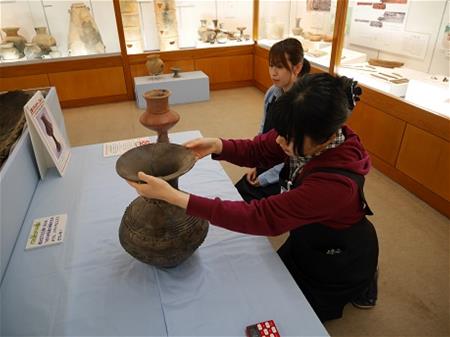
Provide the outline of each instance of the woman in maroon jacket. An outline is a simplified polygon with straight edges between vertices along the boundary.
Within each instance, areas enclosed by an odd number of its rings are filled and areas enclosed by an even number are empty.
[[[328,74],[308,74],[298,80],[292,88],[276,102],[276,107],[274,129],[251,140],[226,140],[215,138],[199,138],[184,145],[192,149],[199,158],[212,154],[214,159],[226,160],[237,165],[249,167],[271,167],[282,162],[286,163],[280,177],[283,187],[283,193],[247,203],[243,201],[230,201],[205,198],[174,189],[166,182],[158,178],[139,173],[139,178],[147,184],[130,183],[142,196],[163,200],[186,209],[187,214],[203,218],[218,226],[242,233],[273,236],[290,231],[290,235],[278,253],[317,314],[322,321],[341,317],[343,308],[347,303],[357,301],[369,291],[370,298],[365,297],[368,307],[375,305],[376,295],[376,272],[378,256],[378,242],[374,226],[367,220],[366,215],[372,214],[365,200],[363,192],[364,177],[370,169],[370,160],[357,135],[344,124],[361,91],[352,80],[344,77],[336,78]]]

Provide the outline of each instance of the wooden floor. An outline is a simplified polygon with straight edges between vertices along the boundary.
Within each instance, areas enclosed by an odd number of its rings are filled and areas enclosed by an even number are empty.
[[[325,325],[331,336],[450,336],[449,292],[450,284],[449,248],[450,226],[449,220],[394,182],[373,168],[366,181],[366,196],[375,214],[371,219],[377,230],[380,243],[380,261],[379,300],[375,310],[360,310],[347,305],[343,319],[329,322]],[[250,138],[257,133],[262,115],[263,93],[252,87],[245,88],[215,91],[211,92],[211,99],[207,102],[171,106],[182,116],[180,121],[172,131],[200,130],[204,136],[231,138]],[[64,110],[66,126],[72,146],[77,146],[155,134],[138,124],[138,116],[142,113],[132,101]],[[231,180],[236,182],[246,170],[226,163],[222,163]],[[269,238],[275,249],[283,242],[285,236]]]

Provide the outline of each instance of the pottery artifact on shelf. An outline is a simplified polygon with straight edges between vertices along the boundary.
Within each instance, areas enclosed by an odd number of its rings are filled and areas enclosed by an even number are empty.
[[[24,55],[24,51],[26,40],[23,36],[19,35],[18,32],[20,28],[18,27],[4,27],[1,29],[5,32],[6,36],[4,39],[4,42],[12,42],[14,46],[18,51],[19,53],[19,57],[23,57]]]
[[[163,73],[164,67],[164,62],[160,59],[160,55],[158,54],[147,55],[147,60],[145,64],[146,67],[148,72],[150,76],[156,76]]]
[[[43,54],[49,54],[51,50],[51,47],[56,46],[56,41],[54,37],[47,33],[47,28],[45,27],[35,27],[36,35],[33,37],[32,42],[37,44],[42,51]]]

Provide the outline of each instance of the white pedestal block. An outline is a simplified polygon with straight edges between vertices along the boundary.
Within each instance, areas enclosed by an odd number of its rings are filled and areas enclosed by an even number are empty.
[[[181,72],[179,78],[174,78],[172,74],[166,74],[160,75],[155,78],[148,76],[134,78],[136,101],[138,107],[146,109],[146,102],[143,96],[145,92],[155,89],[169,89],[172,93],[169,99],[169,105],[202,101],[209,100],[209,79],[207,75],[201,71],[193,71],[191,72]]]

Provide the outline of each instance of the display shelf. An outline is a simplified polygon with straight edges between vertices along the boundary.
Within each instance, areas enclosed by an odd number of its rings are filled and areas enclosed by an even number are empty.
[[[450,88],[449,84],[450,78],[445,75],[431,75],[427,73],[404,67],[391,69],[383,67],[370,65],[366,62],[342,65],[338,68],[338,74],[353,78],[359,82],[383,93],[392,95],[403,99],[407,102],[428,110],[429,112],[439,114],[450,119],[450,100],[449,93]]]
[[[448,82],[442,82],[442,80],[434,80],[429,78],[424,80],[409,80],[408,87],[405,96],[405,100],[407,102],[428,110],[432,112],[450,119],[450,96],[449,94],[450,90]],[[447,76],[442,76],[439,78],[448,78]]]
[[[247,1],[239,2],[226,0],[216,1],[162,0],[129,0],[120,2],[120,11],[122,15],[123,28],[126,50],[129,55],[155,51],[170,51],[201,48],[228,47],[233,47],[252,40],[253,10],[253,1]],[[243,30],[242,34],[239,29]]]
[[[75,61],[86,60],[99,59],[107,57],[120,56],[120,52],[112,52],[110,53],[97,54],[85,55],[74,56],[56,57],[48,57],[30,60],[26,59],[20,60],[22,59],[16,60],[2,60],[0,63],[0,69],[8,67],[17,65],[21,66],[28,65],[50,64],[54,64],[54,62]]]
[[[319,49],[314,49],[304,51],[305,58],[318,68],[325,69],[329,68],[331,59],[331,53],[332,47],[328,43],[318,42],[314,42],[315,45],[312,44],[312,48],[323,46]],[[367,58],[366,54],[346,49],[343,49],[341,57],[341,64],[351,64],[355,62],[364,62]],[[262,40],[258,40],[258,46],[266,49],[270,49],[278,40],[260,39]],[[298,39],[303,44],[302,39]]]
[[[366,53],[368,59],[400,62],[403,66],[393,69],[378,67],[370,68],[357,62],[346,62],[347,69],[338,68],[339,73],[357,78],[364,85],[387,94],[391,94],[410,103],[434,113],[449,117],[448,111],[449,89],[448,82],[439,83],[437,78],[448,79],[450,74],[449,64],[450,60],[450,27],[448,21],[449,1],[439,0],[428,2],[417,0],[387,1],[366,2],[350,1],[348,6],[344,45],[344,49]],[[392,82],[403,82],[400,84]]]
[[[0,45],[0,63],[32,63],[37,59],[62,59],[72,56],[118,53],[120,49],[112,1],[106,1],[94,0],[74,2],[58,1],[40,1],[24,0],[20,1],[0,1],[0,9],[2,13],[1,31],[2,41]],[[9,46],[10,41],[13,45]]]
[[[337,1],[296,0],[286,1],[269,1],[259,2],[259,27],[258,42],[261,40],[273,40],[278,41],[288,37],[294,37],[304,41],[308,46],[315,42],[330,43],[333,38],[333,33],[336,13]]]

